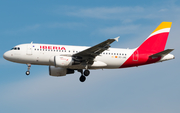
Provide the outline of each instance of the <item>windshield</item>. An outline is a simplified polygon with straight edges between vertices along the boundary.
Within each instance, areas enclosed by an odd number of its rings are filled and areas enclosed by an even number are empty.
[[[14,47],[10,50],[20,50],[20,47]]]

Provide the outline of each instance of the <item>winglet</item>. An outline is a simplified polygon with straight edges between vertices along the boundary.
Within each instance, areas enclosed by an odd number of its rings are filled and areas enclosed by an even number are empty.
[[[116,40],[118,43],[118,39],[121,37],[119,36],[113,39]]]

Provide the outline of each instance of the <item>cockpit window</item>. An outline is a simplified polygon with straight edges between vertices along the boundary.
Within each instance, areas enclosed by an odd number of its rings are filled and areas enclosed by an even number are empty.
[[[20,47],[15,47],[10,50],[20,50]]]

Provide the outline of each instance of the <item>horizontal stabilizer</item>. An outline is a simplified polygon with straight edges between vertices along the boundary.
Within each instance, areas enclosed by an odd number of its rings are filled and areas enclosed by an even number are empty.
[[[165,50],[161,52],[154,54],[150,56],[148,56],[153,58],[156,57],[164,57],[165,56],[174,50],[175,49],[168,49],[166,50]]]

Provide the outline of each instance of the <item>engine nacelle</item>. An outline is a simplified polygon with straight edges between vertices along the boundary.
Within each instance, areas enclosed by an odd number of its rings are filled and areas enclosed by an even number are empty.
[[[72,65],[73,61],[72,57],[62,56],[54,56],[54,65],[57,67],[67,67]]]
[[[74,72],[74,70],[64,68],[52,66],[49,66],[49,75],[52,76],[65,76],[67,74],[73,74]]]

